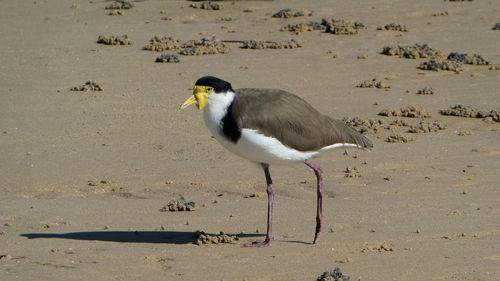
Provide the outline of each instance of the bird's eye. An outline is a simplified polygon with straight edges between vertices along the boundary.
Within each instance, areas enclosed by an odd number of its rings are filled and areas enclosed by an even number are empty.
[[[211,87],[207,87],[207,91],[209,92],[213,91],[213,88]]]

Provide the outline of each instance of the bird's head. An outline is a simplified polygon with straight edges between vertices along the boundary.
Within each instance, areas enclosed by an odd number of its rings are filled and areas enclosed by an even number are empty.
[[[202,110],[206,104],[209,96],[211,94],[225,93],[230,90],[232,90],[231,84],[228,82],[218,78],[211,76],[204,76],[197,80],[193,89],[193,93],[181,106],[181,110],[195,103],[198,109]]]

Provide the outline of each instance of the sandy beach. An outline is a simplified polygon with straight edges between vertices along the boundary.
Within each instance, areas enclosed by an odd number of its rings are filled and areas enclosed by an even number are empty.
[[[340,268],[345,280],[464,280],[473,281],[500,280],[500,7],[496,0],[454,1],[327,1],[215,1],[210,3],[177,0],[93,1],[36,0],[32,1],[0,0],[0,280],[317,280],[325,272]],[[297,94],[323,113],[346,122],[367,136],[375,146],[370,152],[353,149],[339,149],[314,160],[324,171],[324,230],[317,244],[313,244],[316,209],[316,177],[304,164],[271,167],[275,189],[273,246],[253,249],[243,245],[264,238],[266,231],[266,182],[261,168],[227,151],[210,134],[195,106],[180,111],[179,106],[190,96],[196,79],[211,74],[231,82],[234,88],[278,88]],[[168,210],[177,204],[193,202],[191,210]],[[209,239],[200,239],[198,231],[203,231]]]

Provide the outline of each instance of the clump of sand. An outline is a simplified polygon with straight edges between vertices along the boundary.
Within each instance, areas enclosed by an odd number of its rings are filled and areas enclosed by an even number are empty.
[[[341,120],[343,121],[347,124],[355,129],[359,132],[363,134],[373,134],[377,133],[382,126],[382,121],[380,120],[374,120],[370,119],[364,120],[359,119],[359,117],[349,118],[345,117]]]
[[[165,212],[168,211],[172,212],[179,211],[193,211],[196,209],[196,205],[194,201],[187,202],[182,198],[178,200],[172,200],[165,206],[160,209],[161,212]]]
[[[292,24],[288,24],[282,27],[279,31],[290,31],[296,34],[305,31],[323,30],[327,33],[338,35],[347,35],[358,34],[360,30],[366,28],[364,24],[360,22],[356,21],[347,21],[343,19],[328,19],[324,18],[320,21],[322,22],[312,21]]]
[[[143,47],[143,50],[162,52],[168,50],[177,50],[181,49],[181,45],[180,41],[171,36],[163,36],[161,37],[157,35],[156,35],[150,40],[149,44]]]
[[[298,48],[302,47],[301,43],[298,40],[294,39],[290,39],[292,40],[287,40],[279,42],[273,41],[267,41],[247,40],[243,41],[242,46],[241,44],[240,48],[247,49],[289,49]]]
[[[450,14],[446,11],[442,12],[433,13],[432,16],[447,16]]]
[[[162,54],[156,58],[155,62],[164,63],[179,63],[180,61],[179,57],[175,54]]]
[[[195,244],[199,245],[204,244],[209,244],[230,243],[239,240],[239,238],[235,235],[225,234],[224,232],[220,232],[218,235],[205,233],[204,231],[196,231],[195,235],[194,235],[196,240]]]
[[[103,35],[99,35],[97,42],[98,44],[111,45],[131,45],[132,43],[128,38],[128,36],[127,35],[119,36],[112,36],[108,37]]]
[[[437,131],[446,129],[446,125],[442,124],[437,120],[431,123],[422,121],[415,125],[411,125],[408,131],[410,133],[422,133],[437,132]]]
[[[382,27],[378,27],[377,30],[397,31],[404,32],[408,32],[408,28],[404,25],[394,23],[390,23]]]
[[[88,81],[84,84],[80,86],[71,88],[70,91],[103,91],[103,88],[95,82],[91,81]]]
[[[345,177],[353,178],[356,177],[361,177],[361,173],[359,171],[356,167],[347,167],[345,171]]]
[[[385,129],[389,130],[393,132],[397,130],[398,128],[403,127],[409,127],[412,125],[405,120],[398,119],[393,121],[386,126]]]
[[[490,63],[481,56],[477,54],[472,54],[474,55],[470,56],[466,53],[461,53],[453,52],[448,55],[447,60],[454,61],[459,63],[477,65],[489,65]]]
[[[433,95],[435,94],[434,89],[429,87],[425,87],[425,88],[419,90],[416,94],[421,95]]]
[[[223,54],[231,53],[231,49],[227,45],[220,41],[217,41],[212,38],[203,38],[199,40],[191,40],[186,42],[181,45],[182,50],[178,54],[189,56],[192,55],[200,55]]]
[[[321,21],[321,25],[325,26],[325,32],[337,35],[349,35],[358,34],[360,30],[366,28],[364,24],[360,22],[356,21],[349,21],[342,19],[329,19],[323,18]]]
[[[317,278],[317,281],[348,281],[350,280],[350,276],[345,275],[341,272],[340,268],[336,267],[333,271],[325,271],[321,276]]]
[[[445,115],[472,118],[491,118],[493,121],[500,122],[500,112],[495,110],[486,111],[478,110],[470,106],[465,106],[458,104],[453,106],[452,106],[448,109],[440,110],[440,114]]]
[[[431,59],[431,60],[421,63],[418,67],[418,68],[423,70],[438,71],[452,71],[456,73],[461,73],[464,69],[464,67],[462,63],[454,61],[448,60],[437,60]]]
[[[394,250],[391,246],[387,244],[388,243],[384,241],[384,242],[380,243],[382,244],[378,246],[369,246],[361,250],[361,252],[365,253],[366,252],[374,251],[383,252],[393,252]]]
[[[397,56],[403,58],[415,59],[422,58],[442,58],[443,56],[439,50],[435,50],[426,44],[417,44],[410,46],[387,46],[382,49],[382,54],[390,56]]]
[[[321,23],[314,21],[309,21],[311,22],[307,22],[292,24],[288,24],[282,27],[281,27],[280,31],[287,31],[292,32],[296,34],[306,31],[325,30],[326,28],[325,26],[321,25]]]
[[[149,44],[143,47],[143,50],[153,51],[160,52],[168,50],[180,50],[178,54],[187,56],[194,55],[200,55],[223,54],[230,53],[231,49],[223,42],[221,40],[217,40],[213,37],[207,37],[197,40],[190,40],[184,43],[182,43],[178,40],[171,36],[161,36],[156,35],[150,40]],[[170,57],[170,62],[176,62],[174,57]]]
[[[396,134],[390,134],[385,140],[386,142],[395,143],[405,143],[410,142],[414,140],[411,136]]]
[[[398,116],[414,118],[424,118],[431,117],[430,113],[422,107],[418,106],[413,106],[411,105],[404,108],[402,108],[395,110],[389,109],[385,109],[378,113],[380,114],[378,115],[390,117],[393,116]]]
[[[106,5],[105,9],[130,9],[134,7],[129,1],[123,0],[115,0],[114,2],[107,5]]]
[[[373,80],[366,80],[363,82],[357,85],[357,87],[362,88],[373,88],[386,89],[390,89],[391,87],[389,84],[385,83],[382,81],[380,81],[375,78],[371,79]]]
[[[273,14],[272,17],[277,18],[288,18],[306,16],[312,16],[312,11],[304,9],[295,9],[285,8]]]
[[[206,2],[204,2],[197,4],[190,4],[189,7],[197,9],[212,10],[223,10],[223,6],[222,5],[217,3],[213,3],[210,1]]]

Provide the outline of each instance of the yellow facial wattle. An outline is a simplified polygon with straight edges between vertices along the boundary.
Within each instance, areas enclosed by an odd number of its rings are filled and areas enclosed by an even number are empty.
[[[208,96],[213,90],[213,88],[208,86],[195,86],[193,90],[193,95],[188,98],[181,106],[181,110],[191,105],[192,104],[196,103],[197,108],[201,111],[206,104],[208,97]]]

